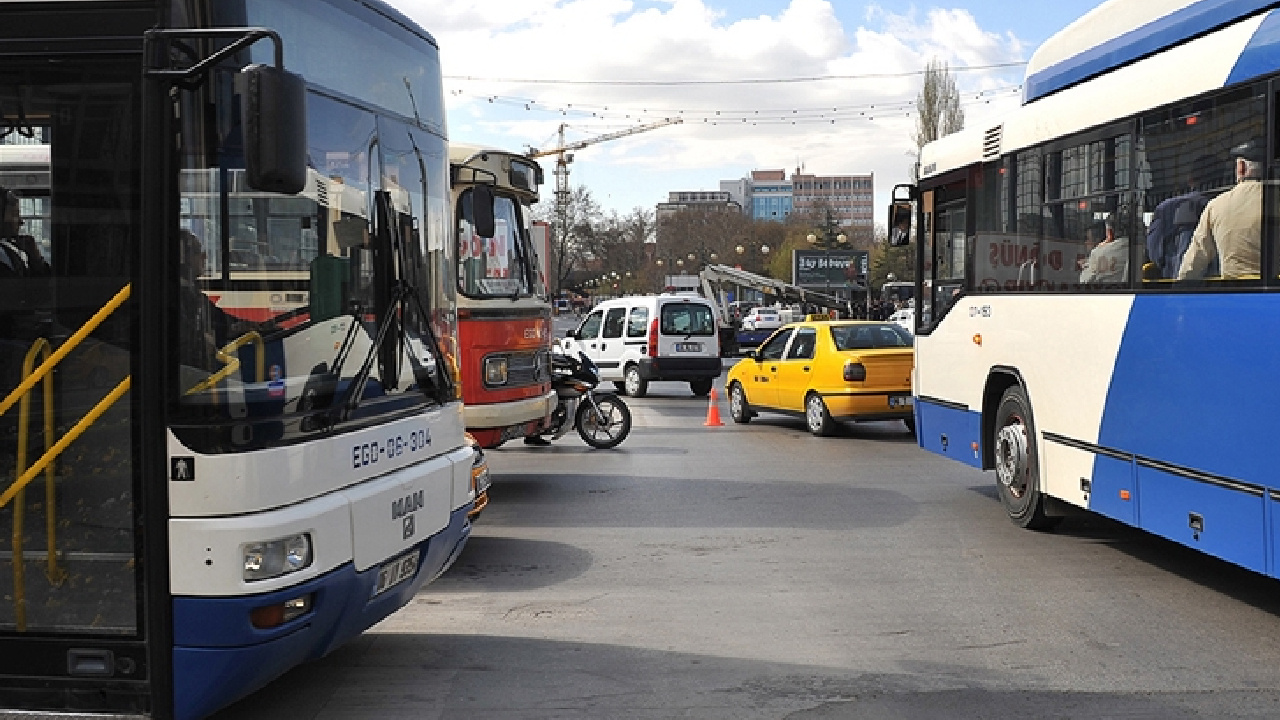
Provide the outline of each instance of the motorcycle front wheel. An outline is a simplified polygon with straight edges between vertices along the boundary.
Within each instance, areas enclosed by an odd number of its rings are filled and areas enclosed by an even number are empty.
[[[599,393],[582,399],[576,414],[576,426],[581,437],[588,445],[598,449],[607,449],[615,447],[627,437],[631,428],[632,421],[629,409],[619,397],[610,393]]]

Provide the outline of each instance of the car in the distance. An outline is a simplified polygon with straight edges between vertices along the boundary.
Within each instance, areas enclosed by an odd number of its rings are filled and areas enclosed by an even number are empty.
[[[794,323],[777,330],[756,351],[730,369],[726,382],[733,421],[746,424],[762,410],[805,417],[809,431],[820,436],[833,434],[839,422],[869,420],[901,420],[915,432],[911,378],[914,360],[913,335],[895,323],[874,321],[830,320]]]
[[[756,307],[744,315],[741,322],[741,329],[745,331],[773,330],[779,328],[784,324],[779,310],[771,307]]]

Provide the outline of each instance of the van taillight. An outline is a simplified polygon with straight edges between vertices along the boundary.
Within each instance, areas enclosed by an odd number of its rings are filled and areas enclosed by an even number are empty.
[[[659,353],[658,348],[659,320],[655,318],[651,321],[648,342],[647,353],[649,357],[657,358]]]

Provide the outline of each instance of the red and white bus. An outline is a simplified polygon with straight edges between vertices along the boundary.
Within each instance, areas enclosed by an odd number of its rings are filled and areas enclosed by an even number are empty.
[[[493,448],[511,439],[539,433],[557,402],[550,383],[551,306],[544,272],[546,243],[535,243],[530,208],[537,200],[543,173],[535,161],[514,153],[479,146],[450,143],[451,182],[456,224],[460,364],[467,429],[483,447]],[[492,198],[493,236],[482,237],[475,209]]]

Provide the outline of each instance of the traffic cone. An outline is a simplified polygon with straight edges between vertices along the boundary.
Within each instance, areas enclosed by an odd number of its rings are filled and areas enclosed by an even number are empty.
[[[723,426],[720,416],[718,408],[716,391],[713,387],[710,392],[709,405],[707,416],[703,426]]]

